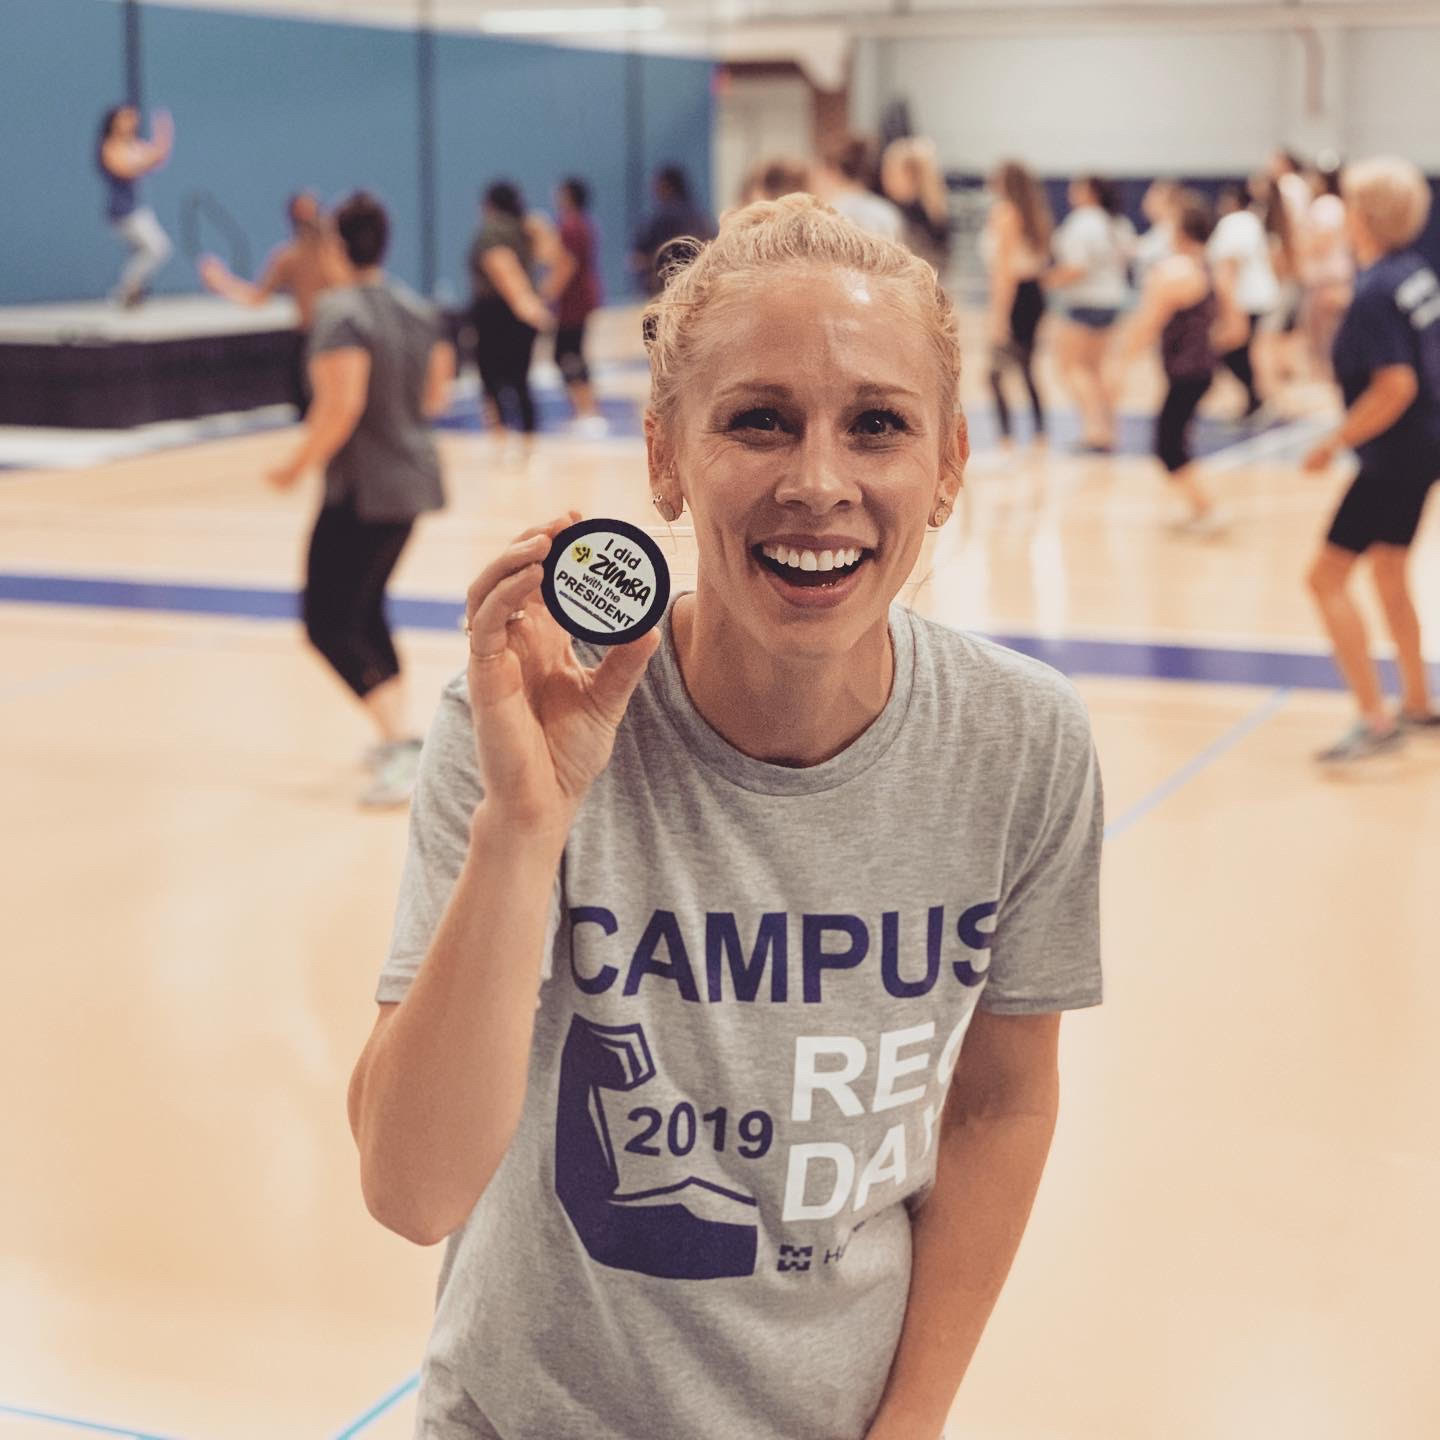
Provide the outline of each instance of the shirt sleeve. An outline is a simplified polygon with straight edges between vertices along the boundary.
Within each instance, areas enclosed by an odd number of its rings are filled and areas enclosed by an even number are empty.
[[[1103,827],[1103,786],[1088,722],[1077,699],[1078,724],[1061,732],[1076,738],[1062,742],[1067,754],[1056,767],[1036,837],[999,905],[991,944],[989,977],[979,1000],[980,1008],[998,1014],[1040,1013],[1094,1006],[1103,1000],[1099,939],[1099,880]]]
[[[1372,377],[1380,369],[1402,365],[1415,368],[1417,363],[1414,332],[1391,290],[1377,288],[1357,296],[1346,324],[1347,339],[1353,336],[1353,357],[1358,363],[1355,368]]]
[[[417,782],[411,805],[407,849],[403,866],[390,946],[374,995],[378,1003],[399,1002],[405,997],[431,944],[468,853],[471,820],[484,794],[477,767],[471,714],[463,674],[447,685],[423,746]],[[552,951],[559,926],[560,886],[558,877],[549,905],[541,980],[552,974]]]
[[[338,295],[320,297],[309,342],[309,354],[313,356],[343,348],[357,348],[370,349],[370,338],[365,320],[355,307],[344,302],[348,297]]]

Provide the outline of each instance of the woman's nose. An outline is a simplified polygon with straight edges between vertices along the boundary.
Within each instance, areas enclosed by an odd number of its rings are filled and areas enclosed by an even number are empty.
[[[835,437],[810,430],[796,449],[776,488],[775,497],[781,503],[803,504],[812,510],[823,511],[842,503],[859,501],[859,490],[849,475],[845,448]]]

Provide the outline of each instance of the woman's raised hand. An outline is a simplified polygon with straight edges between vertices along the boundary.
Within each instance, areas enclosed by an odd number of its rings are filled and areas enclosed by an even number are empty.
[[[470,646],[467,678],[486,807],[518,824],[564,835],[591,784],[608,764],[617,727],[660,639],[658,628],[628,644],[611,647],[599,667],[587,670],[575,657],[570,638],[547,611],[540,592],[544,561],[555,535],[581,518],[574,512],[520,535],[470,586],[465,607]]]

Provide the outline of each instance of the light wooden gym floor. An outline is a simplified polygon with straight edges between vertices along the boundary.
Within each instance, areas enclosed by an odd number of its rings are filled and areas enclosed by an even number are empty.
[[[928,614],[995,634],[1066,639],[1095,721],[1111,817],[1103,887],[1108,1003],[1064,1021],[1062,1121],[1033,1222],[951,1421],[952,1440],[1426,1440],[1439,1435],[1440,1143],[1440,952],[1433,919],[1440,848],[1440,743],[1344,779],[1322,778],[1308,757],[1349,721],[1345,698],[1285,668],[1324,651],[1299,578],[1342,481],[1304,478],[1261,439],[1212,462],[1237,524],[1226,538],[1196,543],[1167,535],[1164,486],[1148,459],[977,454],[964,511],[926,554],[911,599]],[[408,1436],[438,1257],[382,1231],[363,1210],[343,1101],[349,1070],[369,1029],[405,834],[405,814],[356,810],[365,723],[287,622],[100,604],[0,605],[0,792],[4,797],[4,1176],[0,1203],[0,1438],[102,1433],[190,1440]],[[0,574],[218,586],[228,595],[295,585],[314,491],[276,496],[260,477],[291,437],[273,432],[72,471],[0,473]],[[651,522],[639,442],[547,439],[527,470],[499,467],[482,435],[444,434],[452,506],[423,523],[392,587],[398,596],[450,600],[516,529],[569,507]],[[418,724],[464,656],[459,634],[431,627],[401,633]],[[1440,640],[1440,529],[1432,512],[1416,552],[1415,581],[1431,642]],[[682,534],[671,554],[680,575],[694,568]],[[1172,679],[1178,667],[1234,683]]]

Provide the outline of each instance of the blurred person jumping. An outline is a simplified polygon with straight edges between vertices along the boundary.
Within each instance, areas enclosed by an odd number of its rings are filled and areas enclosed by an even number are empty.
[[[539,263],[554,254],[548,225],[527,214],[518,186],[504,179],[491,184],[482,195],[481,226],[468,255],[473,295],[467,318],[474,335],[471,342],[482,388],[482,406],[489,428],[505,449],[506,459],[527,456],[537,428],[537,411],[528,378],[537,334],[551,325],[552,315],[537,291],[535,277]],[[506,403],[514,404],[525,448],[512,450],[507,443],[510,432]]]
[[[1215,222],[1208,200],[1193,190],[1181,190],[1174,206],[1173,253],[1150,268],[1137,312],[1122,333],[1112,388],[1117,389],[1125,369],[1135,356],[1158,341],[1168,389],[1156,422],[1154,451],[1186,503],[1187,513],[1176,529],[1189,534],[1213,534],[1223,523],[1211,498],[1197,476],[1190,444],[1190,429],[1196,409],[1211,384],[1216,359],[1212,336],[1220,305],[1205,256]]]
[[[380,742],[366,757],[375,774],[360,798],[363,806],[403,804],[413,789],[421,743],[409,726],[400,666],[385,613],[386,586],[420,515],[445,504],[440,467],[428,420],[445,409],[456,362],[437,313],[381,269],[390,231],[386,212],[375,198],[362,192],[350,196],[335,213],[336,228],[353,272],[353,283],[318,296],[310,345],[310,376],[314,399],[302,440],[289,459],[272,470],[267,479],[278,488],[290,488],[312,467],[324,468],[324,497],[309,543],[302,615],[309,640],[366,709]]]
[[[292,230],[292,238],[272,252],[258,282],[252,283],[234,275],[218,257],[206,254],[196,263],[202,281],[210,291],[236,303],[257,308],[278,292],[291,295],[297,309],[297,326],[292,364],[292,400],[303,419],[311,400],[308,377],[307,341],[314,324],[316,301],[325,290],[352,283],[353,277],[343,246],[313,192],[303,191],[291,197],[285,210]]]
[[[1154,266],[1174,253],[1178,218],[1178,206],[1184,188],[1174,179],[1161,178],[1152,182],[1141,199],[1141,210],[1149,226],[1136,242],[1133,256],[1138,283],[1142,283]]]
[[[989,275],[989,376],[1002,441],[1009,443],[1012,432],[1010,412],[1004,391],[1004,375],[1010,368],[1018,371],[1028,393],[1032,412],[1032,441],[1044,441],[1047,423],[1033,368],[1037,331],[1045,310],[1045,299],[1039,279],[1048,262],[1053,219],[1043,188],[1026,166],[1011,160],[999,166],[989,180],[993,201],[981,239],[981,250]]]
[[[140,136],[141,118],[137,107],[127,104],[108,108],[100,123],[95,159],[106,186],[106,216],[114,232],[127,246],[131,254],[110,297],[127,308],[137,305],[146,297],[150,280],[173,253],[173,247],[151,207],[140,204],[139,179],[166,165],[173,149],[174,127],[168,111],[158,110],[152,117],[152,139],[146,140]]]
[[[1115,443],[1116,413],[1102,374],[1107,344],[1113,326],[1129,299],[1127,269],[1135,241],[1134,228],[1121,212],[1119,192],[1114,183],[1093,175],[1072,180],[1068,193],[1071,209],[1051,240],[1057,264],[1041,276],[1043,286],[1058,291],[1065,315],[1058,337],[1057,359],[1062,377],[1075,401],[1081,416],[1081,449],[1088,453],[1112,453]]]
[[[1324,474],[1343,448],[1356,450],[1360,468],[1342,499],[1324,543],[1309,569],[1308,582],[1332,645],[1336,662],[1360,712],[1352,728],[1316,758],[1326,765],[1344,765],[1395,749],[1407,727],[1440,733],[1440,716],[1432,711],[1418,619],[1406,576],[1409,554],[1431,486],[1440,474],[1440,282],[1427,262],[1411,248],[1424,226],[1430,207],[1429,185],[1416,165],[1385,156],[1347,168],[1343,184],[1347,235],[1359,268],[1354,296],[1337,333],[1331,358],[1347,409],[1340,427],[1305,456],[1305,469]],[[1350,574],[1360,557],[1368,556],[1377,593],[1395,648],[1402,689],[1398,717],[1388,709],[1361,616],[1346,587]]]
[[[1225,306],[1224,329],[1219,337],[1222,362],[1245,390],[1241,419],[1250,419],[1260,412],[1265,399],[1257,385],[1252,349],[1260,321],[1280,304],[1280,289],[1270,259],[1270,245],[1261,216],[1253,209],[1250,191],[1243,182],[1222,185],[1219,196],[1219,214],[1206,252]]]
[[[1340,322],[1352,298],[1354,283],[1354,265],[1347,240],[1344,202],[1341,192],[1341,171],[1337,162],[1319,162],[1307,168],[1304,175],[1313,196],[1305,213],[1300,248],[1300,278],[1303,297],[1301,314],[1311,362],[1318,376],[1332,379],[1331,352]]]
[[[570,177],[560,182],[555,195],[558,219],[558,242],[552,266],[541,290],[541,297],[555,310],[554,360],[561,373],[575,413],[575,433],[588,436],[603,436],[609,428],[597,405],[584,349],[587,318],[602,304],[602,288],[598,265],[598,240],[590,215],[590,188],[582,178]]]

